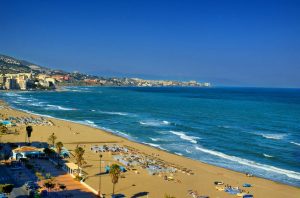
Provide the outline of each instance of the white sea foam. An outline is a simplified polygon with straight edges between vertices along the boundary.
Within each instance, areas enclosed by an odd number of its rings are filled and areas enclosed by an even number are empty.
[[[157,127],[169,125],[171,124],[170,122],[163,120],[165,121],[153,120],[146,120],[138,122],[142,125],[149,126],[153,126]]]
[[[295,142],[291,141],[290,143],[295,145],[300,146],[300,143]]]
[[[142,142],[145,144],[147,144],[154,147],[160,148],[160,145],[152,143]]]
[[[130,138],[130,135],[127,134],[118,130],[115,130],[114,133],[116,133],[120,135],[121,136],[125,137]]]
[[[175,154],[182,156],[184,154],[178,153],[180,152],[175,152]]]
[[[100,113],[112,115],[116,115],[125,116],[129,115],[129,113],[121,112],[117,112],[103,111],[99,111]]]
[[[89,120],[85,120],[85,121],[88,125],[93,127],[97,127],[97,126],[94,122]]]
[[[282,174],[294,179],[300,180],[300,173],[298,172],[293,171],[279,168],[272,166],[259,163],[249,160],[233,156],[228,155],[220,152],[207,149],[196,146],[195,145],[195,149],[205,153],[219,157],[225,159],[238,163],[244,165],[259,169],[267,171],[270,171],[278,174]]]
[[[18,100],[30,100],[28,98],[20,96],[21,97],[17,97]]]
[[[168,151],[168,150],[161,147],[160,145],[146,142],[141,142],[144,144],[150,145],[150,146],[158,148],[162,150]]]
[[[263,156],[268,158],[272,158],[273,156],[263,153]]]
[[[10,97],[21,96],[19,94],[11,92],[8,92],[3,95],[5,95]]]
[[[270,139],[280,140],[285,138],[284,137],[287,135],[285,134],[259,134],[265,138]]]
[[[32,102],[34,103],[29,103],[28,105],[32,106],[43,107],[48,105],[44,104],[47,102]]]
[[[94,124],[94,122],[89,120],[86,120],[84,121],[90,124]]]
[[[150,137],[151,140],[157,142],[155,141],[159,141],[159,138],[152,138]]]
[[[42,106],[46,106],[40,103],[31,103],[27,105],[33,106],[37,106],[41,107]]]
[[[170,131],[171,133],[176,135],[180,137],[181,139],[186,140],[194,144],[197,144],[197,139],[201,139],[199,137],[191,136],[186,135],[184,132],[172,131]]]
[[[87,120],[83,120],[85,121],[71,121],[73,122],[83,124],[83,125],[87,125],[93,127],[97,127],[97,126],[93,121]]]
[[[127,134],[123,132],[117,130],[113,130],[109,128],[105,127],[98,127],[100,126],[96,127],[99,128],[105,131],[120,135],[120,136],[125,137],[130,139],[131,138],[130,135]]]
[[[68,108],[57,105],[50,105],[48,104],[46,109],[51,110],[58,110],[69,111],[74,110],[76,109],[70,108]]]
[[[54,117],[49,115],[36,113],[32,111],[27,110],[19,108],[18,109],[18,110],[23,111],[27,113],[39,116],[44,117],[53,118],[66,121],[75,122],[71,120],[62,119],[60,118],[56,118]]]
[[[67,86],[64,90],[64,91],[73,92],[80,92],[87,93],[85,92],[90,92],[92,91],[88,88],[82,87],[73,87],[69,88]]]
[[[155,138],[149,137],[151,140],[155,142],[160,141],[168,141],[165,139],[159,138]]]
[[[223,128],[228,129],[233,127],[226,125],[225,125],[218,125],[219,128]]]
[[[192,153],[192,151],[188,149],[186,149],[184,150],[188,153]]]

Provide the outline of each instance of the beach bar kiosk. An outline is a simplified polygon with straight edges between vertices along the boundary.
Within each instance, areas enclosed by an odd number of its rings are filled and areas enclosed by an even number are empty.
[[[71,162],[68,162],[63,165],[63,169],[69,174],[74,177],[78,174],[78,165],[75,164]],[[79,166],[79,175],[81,175],[81,172],[82,170]]]
[[[23,146],[12,150],[13,155],[12,158],[16,160],[20,160],[22,158],[37,158],[41,157],[45,155],[42,148],[38,148],[30,146]]]

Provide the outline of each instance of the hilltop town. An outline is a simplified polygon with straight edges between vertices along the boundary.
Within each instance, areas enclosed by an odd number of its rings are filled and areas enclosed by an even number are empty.
[[[55,89],[60,86],[70,86],[74,85],[79,86],[129,86],[150,87],[173,86],[198,87],[209,87],[212,85],[210,83],[206,82],[201,83],[196,81],[184,81],[162,80],[148,80],[137,78],[128,78],[106,77],[101,77],[92,75],[84,74],[77,72],[67,72],[60,70],[54,70],[31,63],[30,62],[3,55],[0,55],[0,89],[7,90],[51,90]]]

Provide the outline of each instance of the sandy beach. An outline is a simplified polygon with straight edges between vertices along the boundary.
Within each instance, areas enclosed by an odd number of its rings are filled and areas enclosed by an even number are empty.
[[[261,178],[253,177],[248,177],[243,173],[233,171],[207,164],[163,151],[146,145],[131,141],[108,132],[88,126],[80,124],[52,118],[45,118],[53,123],[53,126],[45,125],[33,125],[32,142],[47,142],[48,137],[54,132],[57,137],[57,141],[61,141],[68,150],[72,152],[77,145],[81,146],[85,149],[85,153],[84,157],[87,163],[82,169],[89,175],[85,182],[98,191],[99,179],[99,153],[91,152],[91,146],[96,145],[111,145],[116,144],[120,146],[125,146],[136,149],[140,153],[144,153],[145,155],[154,156],[165,163],[191,170],[191,174],[178,171],[169,176],[173,178],[170,182],[162,177],[157,175],[151,175],[144,169],[140,167],[135,170],[130,170],[124,173],[116,186],[116,193],[121,193],[129,197],[142,192],[148,192],[148,197],[157,198],[163,198],[165,194],[170,194],[178,198],[193,197],[188,194],[188,190],[197,191],[199,195],[205,195],[216,198],[217,197],[236,197],[225,192],[216,190],[214,183],[216,181],[220,181],[232,186],[238,186],[256,197],[261,198],[269,197],[276,198],[295,198],[300,196],[300,189],[296,187],[285,185]],[[0,102],[0,113],[3,118],[11,116],[16,117],[41,117],[21,111],[12,108],[3,102]],[[25,132],[25,125],[15,126],[10,129],[19,131],[18,135],[12,134],[2,135],[2,142],[9,142],[13,143],[24,142]],[[106,174],[102,174],[102,194],[110,195],[112,191],[112,185],[110,176]],[[106,165],[110,165],[116,162],[110,152],[105,152],[103,155],[102,171]],[[248,183],[254,186],[248,188],[242,188],[244,183]]]

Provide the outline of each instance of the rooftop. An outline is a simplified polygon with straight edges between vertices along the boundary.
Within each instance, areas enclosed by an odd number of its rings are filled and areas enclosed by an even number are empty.
[[[18,148],[17,148],[12,151],[15,152],[28,152],[37,151],[41,151],[41,149],[39,148],[34,147],[30,146],[23,146]]]

